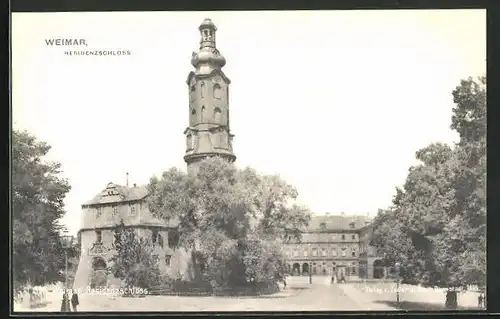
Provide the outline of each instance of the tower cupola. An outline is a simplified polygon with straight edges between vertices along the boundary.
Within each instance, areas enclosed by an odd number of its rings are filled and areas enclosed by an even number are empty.
[[[199,27],[200,35],[200,45],[199,52],[193,54],[191,62],[194,67],[198,69],[201,66],[210,66],[211,69],[219,69],[223,67],[226,63],[225,59],[216,48],[216,33],[217,29],[215,25],[211,20],[207,18],[201,23]]]

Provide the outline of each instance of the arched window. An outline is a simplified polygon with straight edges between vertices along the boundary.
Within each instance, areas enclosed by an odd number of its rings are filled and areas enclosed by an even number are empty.
[[[203,81],[200,83],[200,95],[202,99],[204,97],[203,93],[205,84]]]
[[[192,136],[190,132],[186,137],[186,147],[188,150],[192,148]]]
[[[214,123],[221,124],[221,112],[220,108],[216,107],[214,110],[213,119]]]
[[[202,124],[204,122],[204,118],[205,114],[204,115],[205,111],[205,107],[203,106],[202,105],[201,112],[201,120]]]
[[[222,90],[221,86],[217,83],[215,83],[213,87],[213,97],[216,99],[221,99]]]

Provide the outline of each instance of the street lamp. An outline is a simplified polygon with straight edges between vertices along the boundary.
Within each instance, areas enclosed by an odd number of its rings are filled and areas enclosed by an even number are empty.
[[[62,307],[63,311],[71,311],[69,297],[67,293],[68,285],[68,251],[71,247],[73,242],[73,237],[69,235],[65,235],[61,236],[61,243],[63,250],[64,248],[65,256],[65,278],[64,291],[62,303]]]
[[[400,270],[401,264],[398,262],[395,263],[396,277],[396,301],[399,305],[400,300],[399,291],[399,282]]]
[[[312,272],[312,253],[311,244],[309,244],[309,252],[311,255],[311,261],[309,263],[309,284],[312,284],[312,275],[311,270]]]

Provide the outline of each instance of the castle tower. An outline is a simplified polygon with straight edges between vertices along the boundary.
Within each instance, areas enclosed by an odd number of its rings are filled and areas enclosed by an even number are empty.
[[[216,27],[210,19],[205,19],[199,27],[200,33],[200,47],[197,53],[193,52],[191,63],[196,70],[190,72],[187,81],[189,89],[189,124],[184,133],[186,137],[186,153],[184,159],[189,168],[193,164],[207,157],[218,156],[233,162],[237,159],[232,150],[232,142],[233,136],[230,132],[229,117],[229,86],[230,82],[221,69],[226,63],[225,59],[216,48]]]

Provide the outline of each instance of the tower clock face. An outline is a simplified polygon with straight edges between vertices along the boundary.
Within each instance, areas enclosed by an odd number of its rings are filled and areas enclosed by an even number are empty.
[[[221,77],[219,76],[217,76],[213,78],[213,81],[216,82],[220,82],[221,81]]]

